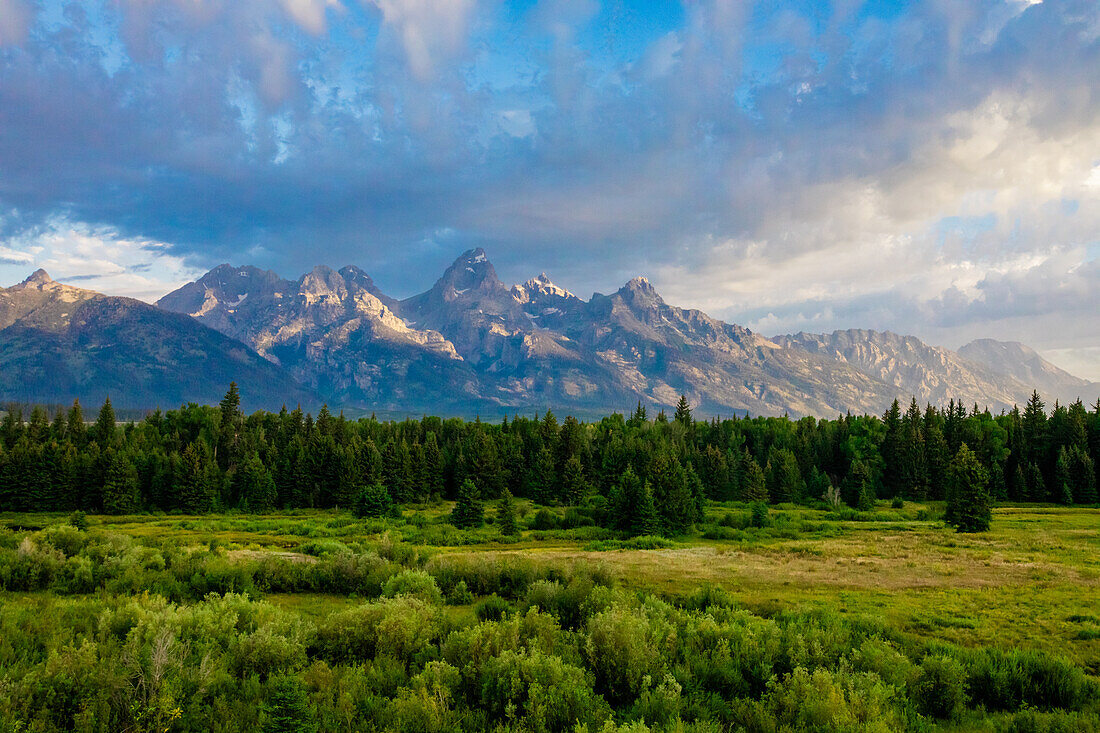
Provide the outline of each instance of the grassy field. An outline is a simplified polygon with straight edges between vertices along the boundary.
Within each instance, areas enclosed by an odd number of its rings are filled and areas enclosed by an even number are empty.
[[[989,534],[959,535],[934,518],[936,507],[908,503],[901,509],[883,508],[855,519],[798,507],[772,509],[770,529],[736,531],[738,539],[706,539],[700,534],[674,539],[671,547],[652,550],[591,550],[595,528],[525,532],[505,543],[490,529],[458,536],[477,544],[419,544],[423,527],[444,521],[451,507],[447,504],[406,509],[402,518],[362,522],[345,513],[299,511],[261,515],[91,517],[92,526],[142,539],[170,540],[184,546],[221,545],[230,557],[255,557],[267,552],[311,562],[310,547],[328,539],[358,548],[384,542],[412,542],[424,556],[442,553],[476,556],[520,555],[554,564],[604,567],[625,587],[653,593],[674,601],[706,585],[721,586],[748,609],[764,615],[788,608],[832,608],[844,613],[880,616],[903,631],[960,644],[1032,647],[1061,653],[1100,675],[1100,510],[1030,505],[997,507]],[[275,596],[274,601],[318,614],[344,608],[346,598]],[[0,515],[0,525],[37,527],[65,520],[61,515]],[[727,515],[748,512],[742,505],[712,506],[707,521],[716,525]]]
[[[868,618],[922,644],[946,643],[966,648],[1034,649],[1064,657],[1084,669],[1095,680],[1100,674],[1100,510],[1037,505],[997,507],[990,533],[962,535],[942,526],[939,506],[909,503],[894,509],[882,503],[874,512],[826,511],[786,505],[771,510],[769,527],[748,527],[749,508],[741,504],[713,505],[695,533],[661,542],[656,549],[625,549],[605,530],[591,526],[532,530],[535,508],[519,501],[521,535],[504,539],[492,525],[461,533],[446,523],[450,504],[406,507],[400,517],[362,521],[345,512],[297,511],[259,515],[228,514],[203,516],[152,515],[88,517],[89,532],[126,536],[140,546],[189,548],[217,555],[226,565],[269,559],[306,566],[343,552],[374,552],[408,566],[430,566],[441,559],[475,562],[517,559],[549,567],[594,572],[628,593],[652,594],[674,605],[688,603],[704,589],[721,588],[736,605],[766,619],[781,613],[829,611],[851,618]],[[0,616],[40,611],[74,620],[101,601],[104,594],[57,596],[48,591],[0,592]],[[355,593],[263,592],[264,601],[316,624],[362,603]],[[16,537],[66,522],[66,516],[39,514],[0,514],[0,527]],[[456,628],[475,623],[476,592],[468,600],[443,606],[447,622]],[[984,716],[972,716],[940,725],[942,729],[987,730]]]

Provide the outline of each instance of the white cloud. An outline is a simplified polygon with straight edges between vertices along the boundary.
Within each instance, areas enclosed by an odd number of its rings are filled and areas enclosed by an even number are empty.
[[[446,63],[462,50],[465,41],[469,19],[476,7],[476,0],[371,0],[382,12],[384,20],[399,36],[412,73],[419,81],[428,81],[434,76],[440,65]]]
[[[21,281],[34,269],[43,268],[57,281],[114,295],[120,295],[152,302],[171,290],[201,275],[202,271],[185,264],[181,258],[169,254],[167,245],[161,242],[123,238],[111,227],[94,227],[61,219],[54,219],[47,228],[22,234],[8,241],[12,247],[0,247],[0,275],[6,285]]]

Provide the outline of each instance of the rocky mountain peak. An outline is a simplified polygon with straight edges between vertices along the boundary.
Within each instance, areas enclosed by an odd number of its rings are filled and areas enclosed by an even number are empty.
[[[342,300],[347,294],[347,285],[342,275],[324,265],[319,265],[300,279],[299,284],[300,292],[308,298],[330,297]]]
[[[618,293],[623,300],[635,308],[652,308],[666,304],[647,278],[639,276],[632,279],[621,288]]]
[[[521,287],[532,296],[536,294],[556,296],[563,298],[577,298],[573,293],[559,286],[552,282],[546,273],[542,273],[536,277],[529,280]]]
[[[467,250],[450,266],[433,288],[436,293],[442,296],[444,300],[450,300],[463,295],[472,290],[481,292],[506,291],[495,270],[482,248]]]
[[[23,285],[35,285],[40,286],[54,282],[45,270],[41,268],[39,268],[23,281]]]

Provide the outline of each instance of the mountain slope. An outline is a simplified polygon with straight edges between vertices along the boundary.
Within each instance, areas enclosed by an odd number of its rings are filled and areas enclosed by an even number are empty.
[[[232,380],[241,384],[245,406],[277,408],[283,404],[317,404],[316,396],[301,387],[280,368],[263,360],[243,344],[184,316],[169,313],[136,300],[108,296],[55,282],[41,269],[22,283],[0,291],[0,371],[5,375],[0,390],[0,399],[30,402],[59,402],[78,398],[87,404],[97,404],[109,395],[117,405],[144,408],[157,406],[172,407],[188,401],[217,403]]]
[[[958,353],[973,362],[981,364],[997,374],[1014,379],[1037,390],[1048,397],[1071,403],[1078,398],[1095,399],[1100,393],[1100,384],[1076,377],[1050,363],[1029,347],[1018,342],[1006,342],[989,339],[980,339],[971,342],[960,348]]]
[[[449,405],[459,406],[480,399],[476,376],[456,352],[454,346],[435,331],[411,329],[394,311],[397,302],[381,293],[364,271],[348,266],[338,272],[320,266],[295,281],[283,280],[273,273],[252,268],[223,265],[160,299],[158,307],[187,315],[246,343],[271,362],[281,365],[300,382],[320,392],[337,404],[413,410]]]
[[[997,410],[1025,404],[1034,388],[1050,400],[1064,398],[1075,386],[1078,395],[1087,396],[1089,383],[1074,377],[1045,362],[1027,347],[988,340],[971,344],[957,352],[930,345],[912,336],[903,336],[890,332],[852,329],[825,334],[798,334],[776,337],[775,342],[850,364],[861,371],[894,387],[901,397],[915,396],[919,403],[945,404],[950,398],[969,406],[975,404]]]
[[[637,399],[656,407],[672,407],[682,393],[705,414],[740,412],[759,414],[830,415],[846,411],[882,413],[895,398],[941,404],[954,399],[999,409],[1025,401],[1036,379],[1047,379],[1040,386],[1089,390],[1088,384],[1048,365],[1023,346],[1007,351],[974,344],[966,356],[894,333],[856,330],[766,338],[745,328],[667,304],[645,278],[635,278],[611,295],[594,294],[587,302],[554,283],[544,274],[515,286],[504,285],[482,249],[464,252],[427,291],[399,302],[386,296],[361,269],[317,267],[294,282],[255,268],[222,266],[158,301],[160,307],[188,315],[247,344],[337,405],[377,409],[485,414],[552,407],[588,415],[629,408]],[[1012,361],[995,369],[989,361]]]

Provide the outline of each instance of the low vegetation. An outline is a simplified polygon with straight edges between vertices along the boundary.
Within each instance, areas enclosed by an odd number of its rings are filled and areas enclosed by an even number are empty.
[[[80,420],[8,420],[0,426],[0,466],[8,512],[0,514],[0,729],[16,731],[759,731],[1100,731],[1100,515],[1074,495],[1097,422],[1075,406],[1044,417],[1040,456],[1053,452],[1052,480],[1063,477],[1071,502],[1006,499],[998,470],[1032,433],[996,432],[1014,417],[912,410],[913,425],[947,446],[941,484],[891,467],[936,465],[912,457],[907,439],[891,447],[892,415],[831,421],[745,420],[695,423],[686,404],[672,420],[648,421],[642,413],[594,424],[519,419],[502,426],[434,420],[400,423],[237,413],[232,390],[221,410],[193,406],[119,427],[106,415],[83,434]],[[73,462],[27,463],[37,449]],[[35,491],[13,501],[15,479]],[[197,495],[202,513],[181,513]]]

